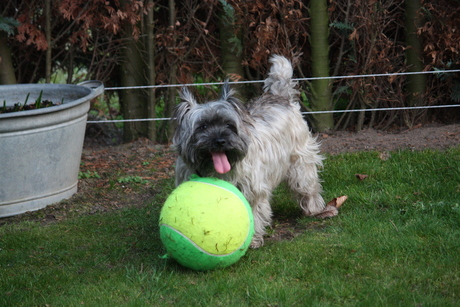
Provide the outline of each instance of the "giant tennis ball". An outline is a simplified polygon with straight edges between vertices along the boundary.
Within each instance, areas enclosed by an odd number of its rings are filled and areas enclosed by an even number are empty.
[[[177,187],[167,199],[160,213],[160,237],[167,251],[167,255],[171,257],[184,266],[196,270],[206,270],[226,267],[238,261],[246,252],[251,242],[254,233],[253,218],[251,207],[241,192],[234,186],[228,182],[213,178],[201,178],[194,175],[191,180],[183,183]]]

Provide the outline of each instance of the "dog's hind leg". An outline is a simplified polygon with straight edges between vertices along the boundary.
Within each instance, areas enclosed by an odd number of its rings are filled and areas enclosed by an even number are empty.
[[[294,153],[291,157],[291,164],[287,174],[286,180],[290,188],[298,198],[299,204],[305,215],[310,216],[315,215],[323,211],[325,203],[320,193],[322,192],[322,188],[319,177],[317,167],[321,165],[322,157],[313,150],[303,150]]]

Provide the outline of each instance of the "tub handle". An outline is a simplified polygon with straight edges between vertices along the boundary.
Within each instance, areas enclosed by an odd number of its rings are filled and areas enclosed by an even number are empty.
[[[93,80],[87,80],[89,81],[84,81],[77,84],[77,85],[82,86],[84,86],[92,89],[95,93],[94,97],[101,95],[104,91],[104,85],[101,81]]]

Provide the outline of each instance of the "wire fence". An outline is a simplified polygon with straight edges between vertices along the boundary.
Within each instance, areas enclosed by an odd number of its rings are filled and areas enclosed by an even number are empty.
[[[320,77],[294,78],[293,81],[303,81],[326,80],[361,78],[384,77],[403,76],[419,74],[447,74],[460,72],[460,68],[455,70],[437,70],[433,71],[411,72],[376,74],[369,74],[342,76]],[[382,108],[364,109],[338,110],[311,111],[301,113],[305,115],[312,114],[343,113],[362,112],[382,111],[427,109],[460,107],[460,104],[454,104],[450,105],[421,106],[405,107]],[[206,86],[221,85],[224,83],[222,82],[210,82],[206,83],[174,84],[138,86],[122,87],[111,87],[105,88],[106,91],[143,89],[155,89],[160,88],[183,87]],[[96,121],[88,121],[86,122],[92,124],[99,123],[120,123],[133,122],[156,121],[168,121],[174,118],[143,118],[141,119],[104,120]],[[263,83],[265,80],[253,80],[251,81],[235,81],[227,82],[230,84],[246,84]]]

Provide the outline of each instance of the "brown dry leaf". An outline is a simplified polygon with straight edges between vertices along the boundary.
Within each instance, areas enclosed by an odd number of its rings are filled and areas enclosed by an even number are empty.
[[[244,79],[241,75],[233,73],[229,73],[231,74],[227,74],[227,75],[231,81],[239,81]]]
[[[356,28],[355,28],[351,34],[350,34],[348,38],[350,41],[353,40],[358,39],[359,37],[359,35]]]
[[[330,201],[327,205],[328,206],[333,206],[337,208],[340,208],[343,204],[348,198],[348,196],[344,195],[343,196],[337,197]]]
[[[393,83],[395,80],[397,76],[395,75],[390,75],[388,79],[389,83]]]
[[[355,174],[356,178],[357,178],[362,181],[363,180],[367,178],[368,177],[370,176],[363,174]]]
[[[338,211],[345,201],[347,200],[348,196],[344,195],[339,197],[335,198],[327,204],[323,211],[315,215],[313,215],[317,218],[322,218],[320,219],[329,218],[338,215]]]
[[[338,215],[338,208],[334,206],[330,205],[326,205],[326,206],[323,210],[323,211],[315,215],[313,216],[321,219],[328,218]]]

